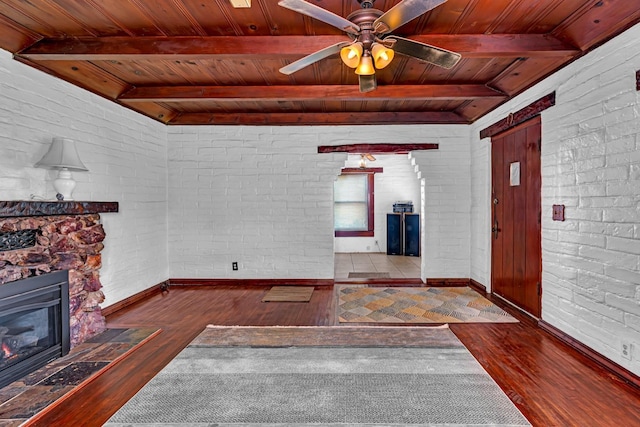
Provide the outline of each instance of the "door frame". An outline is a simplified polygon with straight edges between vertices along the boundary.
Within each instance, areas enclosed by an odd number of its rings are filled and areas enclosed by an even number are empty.
[[[504,131],[492,136],[490,153],[491,163],[491,181],[490,185],[491,193],[490,201],[491,205],[490,219],[491,223],[491,249],[490,253],[491,283],[492,293],[523,311],[537,318],[541,318],[542,306],[542,222],[541,218],[542,198],[541,173],[541,154],[542,122],[541,117],[537,115]],[[537,166],[536,174],[538,178],[534,184],[538,191],[533,197],[537,199],[533,212],[530,208],[525,214],[525,218],[537,218],[537,231],[533,240],[525,239],[524,248],[531,249],[531,242],[536,245],[535,254],[538,270],[535,274],[536,281],[535,285],[536,299],[531,298],[530,294],[526,296],[527,292],[531,292],[532,283],[525,282],[526,286],[519,291],[523,293],[518,297],[516,289],[509,293],[506,289],[502,292],[511,295],[501,295],[495,292],[496,288],[495,265],[496,247],[498,241],[494,234],[500,231],[500,223],[496,228],[496,210],[498,206],[495,201],[500,196],[499,202],[501,206],[511,206],[516,199],[506,199],[504,189],[496,196],[496,180],[494,160],[496,155],[494,151],[494,138],[506,139],[504,144],[509,144],[508,137],[515,133],[524,131],[527,145],[532,142],[529,138],[533,138],[534,150],[527,153],[537,153],[537,157],[534,161]],[[512,260],[525,266],[530,260],[525,251],[520,257],[516,257]],[[503,210],[502,218],[498,218],[502,223],[502,227],[514,224],[505,222],[506,215]],[[538,127],[538,133],[531,135],[527,134],[532,127]],[[503,147],[502,155],[515,147]],[[532,163],[528,161],[524,169],[528,171]],[[534,189],[526,188],[527,196]],[[505,166],[509,160],[504,160],[501,166]],[[522,278],[526,279],[532,277],[524,274]],[[533,302],[530,307],[526,307],[528,302]],[[499,244],[504,244],[505,240],[501,240]],[[506,180],[502,185],[509,185]],[[515,145],[515,140],[510,142]],[[505,252],[501,251],[501,257]],[[527,229],[521,230],[526,233]]]
[[[556,94],[554,90],[515,112],[509,113],[508,116],[480,130],[479,135],[480,140],[490,138],[517,126],[540,114],[547,109],[556,105]],[[488,199],[489,201],[489,222],[487,230],[489,239],[489,255],[488,259],[489,279],[490,283],[493,283],[493,253],[493,248],[492,235],[490,230],[492,222],[493,211],[492,206],[493,203],[491,195],[492,194],[493,170],[491,162],[491,146],[489,146],[490,150],[489,157],[489,172],[490,178]],[[542,315],[542,302],[540,299],[540,319]],[[541,298],[543,284],[541,279],[541,292],[539,292]],[[542,223],[539,230],[542,235]],[[541,271],[543,266],[541,261],[540,265]],[[492,294],[494,289],[491,289]]]

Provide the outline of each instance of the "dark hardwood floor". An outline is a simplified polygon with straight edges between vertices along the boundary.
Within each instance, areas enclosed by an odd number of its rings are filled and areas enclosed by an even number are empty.
[[[317,287],[309,303],[262,303],[261,300],[268,287],[201,286],[197,287],[172,287],[169,293],[158,294],[108,316],[109,327],[129,327],[152,326],[162,328],[163,332],[102,375],[29,425],[41,426],[100,426],[196,336],[209,324],[234,325],[335,325],[335,296],[333,287]],[[537,327],[533,322],[501,305],[522,321],[517,324],[452,324],[451,329],[459,338],[534,426],[640,426],[640,390],[623,382],[588,359]]]

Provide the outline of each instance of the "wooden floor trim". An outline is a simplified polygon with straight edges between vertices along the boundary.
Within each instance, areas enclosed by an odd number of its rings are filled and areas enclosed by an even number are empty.
[[[176,286],[185,285],[190,286],[194,285],[209,286],[267,286],[269,287],[277,285],[304,286],[334,286],[334,279],[210,279],[188,278],[171,278],[168,283],[172,286]]]
[[[103,309],[102,308],[102,313],[105,317],[110,315],[114,313],[140,301],[146,299],[150,296],[163,291],[168,288],[168,281],[165,281],[151,287],[135,294],[125,299],[115,303]]]
[[[619,378],[627,383],[640,389],[640,377],[629,371],[615,362],[611,360],[579,341],[552,325],[542,320],[537,323],[541,329],[547,332],[577,351],[594,361]]]
[[[470,278],[427,278],[426,283],[427,286],[438,287],[463,287],[470,286]]]
[[[487,292],[486,286],[479,282],[473,279],[470,279],[469,286],[469,287],[486,296]]]

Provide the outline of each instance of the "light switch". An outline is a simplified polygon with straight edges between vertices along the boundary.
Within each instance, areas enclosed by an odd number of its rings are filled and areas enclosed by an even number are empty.
[[[553,212],[552,219],[555,221],[564,221],[565,219],[565,205],[553,205]]]

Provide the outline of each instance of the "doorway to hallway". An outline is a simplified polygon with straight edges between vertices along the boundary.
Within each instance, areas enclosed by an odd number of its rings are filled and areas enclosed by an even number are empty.
[[[388,278],[393,279],[419,279],[421,276],[421,257],[387,255],[383,253],[336,253],[334,263],[334,276],[335,280],[340,280],[349,279],[350,273],[388,273]]]
[[[421,279],[421,257],[389,255],[384,251],[387,247],[388,232],[387,227],[387,215],[393,212],[395,203],[411,201],[416,216],[421,214],[423,205],[421,183],[408,156],[395,154],[376,154],[375,166],[378,170],[374,178],[375,198],[373,198],[373,234],[369,236],[358,236],[352,237],[336,236],[334,240],[334,276],[335,280],[367,279],[370,273],[375,273],[373,278],[380,280],[386,279],[379,273],[387,273],[389,279]],[[358,167],[359,155],[350,155],[345,162],[346,170],[353,170]],[[418,235],[419,240],[415,246],[419,248],[421,239]],[[358,276],[349,278],[350,273]]]

